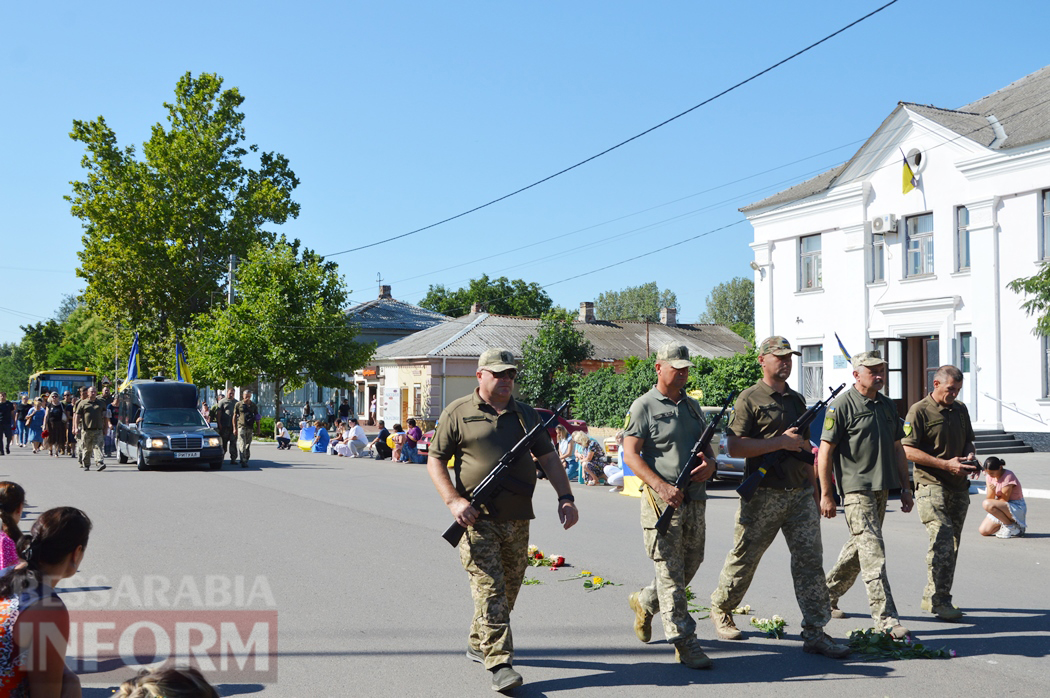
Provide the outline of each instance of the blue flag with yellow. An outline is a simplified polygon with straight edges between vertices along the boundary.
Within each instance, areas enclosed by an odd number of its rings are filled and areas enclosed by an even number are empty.
[[[192,379],[188,363],[188,354],[181,342],[176,341],[176,380],[183,382],[192,383]]]
[[[121,384],[120,389],[123,390],[132,380],[136,380],[138,375],[139,334],[136,331],[130,352],[127,367],[127,373],[125,381]]]

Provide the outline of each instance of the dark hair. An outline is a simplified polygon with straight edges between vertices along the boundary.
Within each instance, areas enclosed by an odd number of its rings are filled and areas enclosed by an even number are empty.
[[[393,426],[393,430],[396,432],[400,432],[402,431],[402,427],[400,423],[395,423]]]
[[[4,533],[17,545],[22,536],[19,526],[19,520],[16,516],[20,507],[24,506],[25,498],[25,491],[21,486],[13,482],[3,481],[0,485],[0,524]]]
[[[28,565],[24,568],[15,570],[0,578],[0,598],[7,598],[21,593],[27,589],[39,585],[43,581],[39,566],[57,564],[81,546],[86,546],[92,526],[91,521],[83,511],[72,507],[60,507],[47,510],[41,514],[28,534],[23,535],[17,545],[18,554]]]
[[[1005,465],[1005,461],[1001,459],[994,456],[989,456],[985,461],[983,465],[984,469],[989,470],[997,470],[1001,468]]]

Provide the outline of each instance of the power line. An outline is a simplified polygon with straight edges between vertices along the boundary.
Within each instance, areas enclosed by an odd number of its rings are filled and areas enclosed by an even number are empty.
[[[891,0],[885,4],[806,47],[697,104],[692,107],[598,153],[539,180],[488,202],[447,218],[414,230],[364,245],[325,255],[326,258],[366,249],[410,236],[416,234],[470,214],[526,191],[601,157],[658,129],[712,102],[803,54],[871,17],[899,1]]]

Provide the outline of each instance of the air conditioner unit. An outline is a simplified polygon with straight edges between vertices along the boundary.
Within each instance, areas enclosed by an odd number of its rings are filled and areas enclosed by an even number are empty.
[[[877,235],[896,234],[898,222],[896,215],[892,214],[885,214],[887,215],[877,216],[872,219],[872,233]]]

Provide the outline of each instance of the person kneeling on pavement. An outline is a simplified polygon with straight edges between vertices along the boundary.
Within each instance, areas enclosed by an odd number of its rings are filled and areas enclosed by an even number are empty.
[[[989,515],[980,523],[979,532],[984,536],[995,536],[1001,538],[1023,537],[1026,532],[1026,504],[1020,482],[1013,472],[1004,468],[1005,461],[993,456],[986,459],[985,464],[987,494],[982,506]]]

